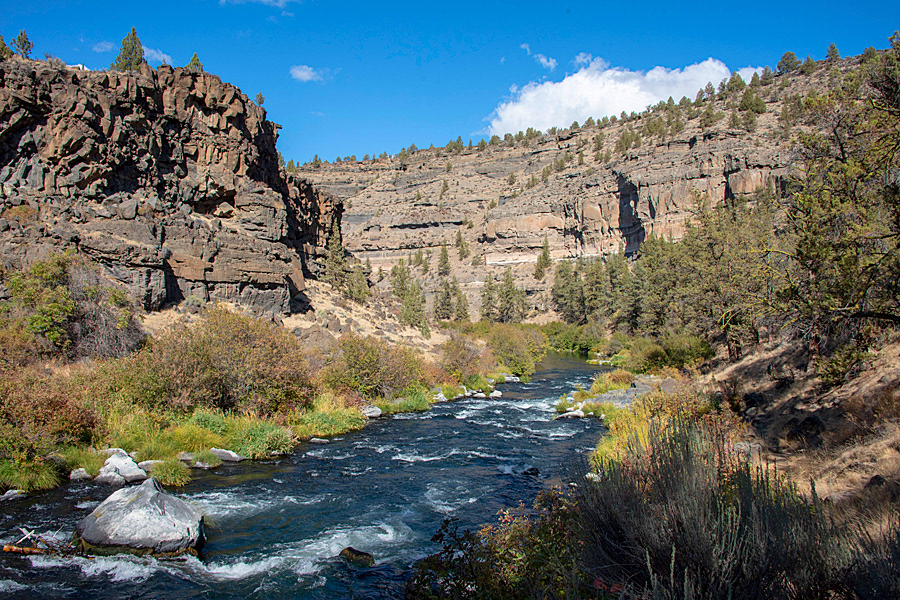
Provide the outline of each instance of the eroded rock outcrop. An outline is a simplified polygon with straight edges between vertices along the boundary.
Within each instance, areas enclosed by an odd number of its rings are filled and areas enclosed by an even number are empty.
[[[65,247],[75,247],[101,263],[109,275],[127,285],[148,309],[189,297],[226,300],[274,313],[288,313],[292,296],[304,288],[304,277],[317,270],[312,260],[323,252],[329,230],[340,225],[342,205],[338,199],[314,188],[307,180],[280,172],[275,144],[279,126],[266,120],[266,113],[238,89],[213,75],[164,65],[155,70],[145,64],[138,73],[80,71],[37,61],[13,59],[0,63],[0,246],[5,260],[19,266]]]

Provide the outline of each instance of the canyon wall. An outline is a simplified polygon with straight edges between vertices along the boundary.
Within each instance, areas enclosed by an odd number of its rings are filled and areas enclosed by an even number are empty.
[[[58,64],[14,58],[0,63],[0,250],[7,267],[22,267],[53,252],[74,248],[100,263],[108,275],[126,285],[148,310],[192,297],[202,300],[225,300],[270,313],[290,313],[292,299],[304,289],[304,278],[317,272],[315,259],[323,253],[330,230],[341,228],[342,200],[314,187],[309,180],[280,171],[275,143],[279,126],[266,120],[266,111],[249,100],[238,88],[211,74],[162,65],[157,70],[145,65],[136,73],[81,71]]]

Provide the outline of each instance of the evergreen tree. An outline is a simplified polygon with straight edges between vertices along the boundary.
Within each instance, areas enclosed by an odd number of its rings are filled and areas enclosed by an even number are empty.
[[[611,312],[611,291],[609,277],[604,262],[598,259],[586,264],[583,277],[583,288],[585,311],[589,318],[603,322]]]
[[[20,30],[19,34],[12,42],[12,49],[23,58],[30,59],[30,54],[33,49],[33,46],[24,30]]]
[[[335,289],[339,289],[344,282],[346,267],[345,252],[342,246],[340,232],[335,229],[329,233],[326,245],[326,254],[322,281],[329,284]]]
[[[841,59],[837,46],[833,43],[829,45],[827,51],[826,60],[831,63],[835,62]]]
[[[497,321],[505,323],[512,322],[519,322],[523,320],[525,315],[525,295],[524,291],[516,288],[511,270],[508,266],[497,290]]]
[[[442,243],[438,263],[438,275],[443,277],[449,275],[450,271],[450,267],[449,256],[446,243]]]
[[[435,296],[434,305],[434,318],[438,320],[450,320],[453,314],[453,296],[450,283],[445,277],[441,282],[439,289]]]
[[[814,60],[808,55],[805,60],[801,65],[800,70],[803,75],[811,75],[817,70],[818,66],[815,60]]]
[[[14,56],[13,52],[5,43],[2,35],[0,35],[0,61],[6,60]]]
[[[489,322],[495,321],[495,289],[493,277],[491,273],[487,273],[483,286],[481,297],[481,305],[480,310],[481,320]]]
[[[399,319],[402,324],[413,327],[417,327],[425,338],[431,337],[427,322],[425,311],[425,297],[421,286],[419,282],[414,279],[409,282],[406,292],[401,301],[401,309]]]
[[[197,53],[195,52],[192,57],[190,61],[185,68],[192,72],[197,73],[203,72],[203,64],[199,59]],[[262,96],[261,93],[256,97],[259,98]],[[261,105],[261,102],[257,102],[257,104]]]
[[[762,75],[760,79],[760,83],[764,86],[768,86],[774,83],[774,73],[768,65],[764,69]]]
[[[115,61],[111,64],[110,68],[119,71],[128,71],[137,70],[145,63],[144,56],[143,47],[133,26],[131,33],[126,36],[122,42],[122,47]]]
[[[391,290],[393,295],[401,300],[407,295],[410,284],[411,278],[410,270],[403,259],[401,258],[395,266],[391,270]]]
[[[778,72],[782,74],[787,73],[796,69],[800,66],[800,61],[793,52],[788,51],[783,54],[777,65]]]
[[[561,261],[557,265],[551,293],[554,305],[561,314],[564,321],[573,324],[583,323],[585,314],[584,295],[582,284],[578,275],[569,261]]]
[[[548,236],[545,234],[543,241],[541,252],[536,261],[534,277],[539,280],[543,278],[546,270],[548,268],[552,265],[552,261],[549,246]]]
[[[469,306],[468,301],[465,295],[461,290],[458,282],[455,276],[453,276],[451,284],[451,288],[455,301],[455,312],[454,316],[457,321],[468,321],[470,317],[469,314]]]
[[[761,114],[765,113],[766,109],[765,101],[754,93],[753,88],[747,88],[744,93],[741,102],[739,106],[739,110],[744,111],[751,111],[757,114]]]
[[[255,101],[258,106],[263,106],[265,99],[264,95],[260,92],[259,91],[255,98]],[[201,66],[201,71],[202,69],[202,64]]]
[[[463,239],[462,235],[461,230],[457,230],[456,239],[455,244],[458,250],[459,258],[461,260],[465,259],[469,254],[469,250],[467,242]]]

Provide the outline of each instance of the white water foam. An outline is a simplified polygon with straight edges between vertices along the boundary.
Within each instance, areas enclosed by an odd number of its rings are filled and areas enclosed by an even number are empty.
[[[11,580],[0,580],[0,592],[12,592],[21,590],[29,588],[27,586]]]
[[[308,496],[282,496],[272,497],[274,491],[266,496],[254,495],[247,495],[240,493],[217,491],[206,491],[187,496],[185,500],[193,504],[203,511],[203,513],[219,520],[235,518],[246,518],[287,504],[302,505],[316,504],[322,501],[328,496],[324,495]]]
[[[447,459],[452,456],[465,453],[463,451],[457,448],[453,448],[449,452],[441,454],[424,455],[419,454],[414,451],[407,453],[401,452],[391,458],[391,460],[396,460],[413,463],[416,462],[430,462]]]
[[[443,514],[451,514],[464,505],[477,502],[484,492],[474,494],[467,485],[458,481],[445,481],[443,482],[429,483],[426,491],[424,495],[427,504],[436,511]]]

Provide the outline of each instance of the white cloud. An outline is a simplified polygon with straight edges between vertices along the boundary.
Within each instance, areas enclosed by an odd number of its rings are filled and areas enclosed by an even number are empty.
[[[527,43],[521,43],[520,48],[526,51],[526,53],[530,56],[531,54],[530,45]]]
[[[158,49],[152,49],[142,45],[145,58],[148,62],[156,62],[165,63],[171,65],[173,64],[172,57]]]
[[[95,52],[99,53],[103,53],[111,51],[114,47],[112,43],[107,41],[102,41],[95,44],[92,49]]]
[[[488,133],[500,135],[533,127],[544,130],[553,126],[566,127],[575,120],[582,122],[589,117],[597,118],[610,115],[617,115],[622,111],[639,111],[671,96],[677,100],[684,96],[691,98],[708,82],[715,84],[732,74],[725,64],[713,58],[679,69],[659,67],[643,72],[611,67],[599,57],[559,82],[532,82],[520,89],[510,100],[501,103],[489,117]]]
[[[749,67],[745,67],[737,69],[737,72],[746,83],[750,82],[752,78],[754,73],[759,73],[761,76],[764,69],[763,67]]]
[[[551,71],[555,69],[557,65],[557,61],[555,59],[546,57],[542,54],[537,54],[533,56],[538,63],[543,67]]]
[[[324,78],[322,72],[318,71],[307,65],[295,65],[290,68],[290,76],[294,79],[301,82],[320,81]]]
[[[591,54],[586,52],[582,52],[577,55],[573,61],[576,66],[580,66],[587,65],[591,63],[593,58]]]

